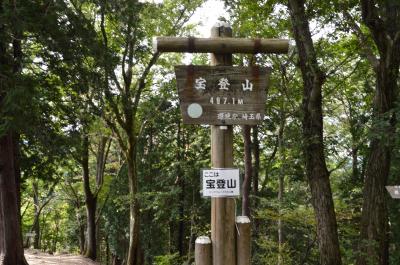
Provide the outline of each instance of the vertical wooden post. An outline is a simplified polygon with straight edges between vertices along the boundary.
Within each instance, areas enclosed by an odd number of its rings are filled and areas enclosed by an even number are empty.
[[[195,265],[212,265],[212,256],[211,241],[209,237],[205,236],[201,236],[196,239],[195,244]]]
[[[235,221],[235,206],[234,199],[230,198],[212,198],[211,213],[211,228],[213,265],[236,265]],[[211,152],[212,166],[215,168],[228,168],[233,166],[233,133],[232,126],[211,126]],[[217,23],[211,30],[211,37],[232,37],[232,30],[228,23]],[[232,54],[212,54],[211,59],[211,65],[232,65]]]
[[[238,216],[236,219],[236,223],[238,228],[237,241],[236,247],[237,249],[237,264],[240,265],[250,265],[251,263],[251,224],[250,219],[246,216]]]

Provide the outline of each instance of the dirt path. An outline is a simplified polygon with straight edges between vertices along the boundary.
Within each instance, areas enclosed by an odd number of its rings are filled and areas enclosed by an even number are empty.
[[[29,264],[30,265],[100,265],[100,263],[94,262],[89,259],[85,258],[81,256],[77,256],[69,254],[66,254],[52,255],[40,252],[39,251],[26,249],[25,252],[25,256]]]

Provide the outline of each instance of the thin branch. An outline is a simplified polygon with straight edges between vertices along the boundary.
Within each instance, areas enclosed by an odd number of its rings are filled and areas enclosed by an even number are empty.
[[[266,172],[268,172],[268,170],[270,167],[272,163],[272,162],[276,155],[278,150],[278,144],[279,140],[277,138],[276,143],[274,146],[273,152],[272,152],[267,161]],[[266,176],[262,183],[260,191],[261,194],[265,189],[267,184],[268,179],[266,173]]]
[[[141,138],[142,135],[147,124],[150,120],[153,116],[154,118],[154,112],[149,112],[148,114],[142,123],[138,134],[138,139]],[[160,110],[161,107],[164,102],[162,99],[155,109],[158,110]]]
[[[27,210],[29,207],[31,203],[31,202],[32,201],[28,200],[25,206],[20,207],[22,208],[26,207],[25,208],[21,215],[21,219],[23,219],[25,214],[27,211]]]
[[[349,12],[346,10],[344,10],[343,13],[344,16],[353,30],[354,34],[356,35],[363,52],[366,57],[375,70],[376,70],[379,64],[379,60],[378,60],[370,46],[367,45],[368,41],[367,37],[362,31],[360,27],[356,22]]]
[[[347,156],[346,158],[342,159],[333,169],[329,170],[328,171],[328,175],[330,175],[335,171],[341,168],[348,160]]]
[[[355,66],[353,70],[347,75],[341,78],[339,83],[331,89],[326,89],[325,96],[329,95],[335,91],[341,86],[345,83],[344,82],[354,74],[358,68],[360,64],[360,61],[358,61]]]
[[[309,256],[310,252],[312,248],[315,244],[317,240],[317,236],[315,235],[313,240],[310,242],[309,240],[308,242],[306,251],[304,252],[304,256],[300,264],[306,264],[306,262]]]
[[[102,206],[98,211],[96,221],[95,220],[96,225],[97,225],[100,219],[102,213],[107,203],[110,196],[108,195],[110,195],[110,191],[108,191],[107,195],[104,202]]]
[[[72,192],[72,194],[75,199],[74,203],[75,202],[76,207],[80,207],[80,204],[81,200],[78,195],[74,188],[72,187],[71,183],[67,181],[67,186]]]
[[[107,34],[105,28],[105,4],[103,0],[101,7],[101,20],[100,27],[102,35],[104,48],[105,52],[105,57],[103,58],[104,62],[105,73],[106,77],[106,81],[104,85],[105,95],[106,98],[113,111],[114,112],[118,123],[122,126],[125,124],[120,113],[117,103],[114,99],[109,86],[107,77],[110,75],[116,86],[119,91],[122,91],[122,89],[117,77],[116,77],[115,73],[108,65],[108,39]],[[91,105],[94,106],[94,104]]]
[[[112,139],[110,136],[106,141],[107,141],[105,145],[105,150],[104,155],[99,155],[97,159],[101,159],[101,165],[99,170],[102,172],[98,172],[96,173],[101,175],[99,176],[97,176],[96,183],[96,188],[95,195],[94,195],[97,199],[98,195],[102,189],[104,182],[104,177],[105,165],[107,160],[111,145]]]
[[[326,74],[326,76],[327,78],[331,76],[336,74],[341,67],[352,60],[354,58],[353,54],[350,54],[345,57],[347,58],[345,58],[338,64],[337,64],[335,68],[334,68]]]
[[[156,62],[160,55],[160,53],[158,52],[154,52],[156,53],[153,53],[151,58],[149,62],[143,72],[137,83],[137,88],[134,97],[133,107],[132,112],[134,117],[135,116],[139,103],[141,95],[142,92],[146,85],[146,81],[147,77],[149,74],[152,67]]]
[[[116,136],[116,138],[122,150],[127,150],[126,147],[127,149],[126,143],[125,145],[124,139],[116,125],[111,119],[106,116],[108,115],[104,115],[103,119]]]

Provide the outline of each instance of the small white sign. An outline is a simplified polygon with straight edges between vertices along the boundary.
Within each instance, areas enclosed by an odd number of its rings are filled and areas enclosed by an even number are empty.
[[[35,237],[36,235],[36,233],[34,232],[29,232],[25,234],[27,238],[28,237]]]
[[[189,117],[194,118],[198,118],[202,115],[203,111],[203,110],[200,104],[197,103],[193,103],[188,106],[188,113]]]
[[[395,199],[400,199],[400,186],[386,186],[387,191],[389,192],[391,197]]]
[[[222,168],[224,169],[206,169],[202,170],[202,179],[203,197],[235,197],[240,196],[240,178],[239,169],[228,169]]]

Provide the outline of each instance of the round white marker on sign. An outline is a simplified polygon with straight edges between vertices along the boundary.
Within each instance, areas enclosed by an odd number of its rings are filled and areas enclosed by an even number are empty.
[[[190,118],[198,118],[202,115],[203,111],[203,109],[200,104],[196,103],[193,103],[189,105],[187,111]]]

